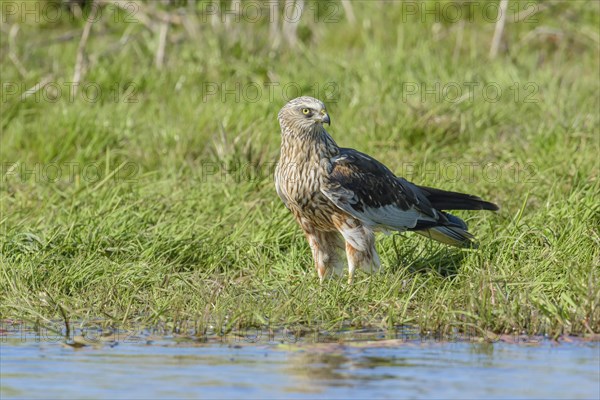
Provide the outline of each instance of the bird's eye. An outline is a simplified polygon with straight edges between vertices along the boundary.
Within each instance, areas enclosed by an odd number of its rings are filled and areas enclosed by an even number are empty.
[[[310,109],[308,108],[303,108],[302,111],[303,114],[306,115],[310,114]]]

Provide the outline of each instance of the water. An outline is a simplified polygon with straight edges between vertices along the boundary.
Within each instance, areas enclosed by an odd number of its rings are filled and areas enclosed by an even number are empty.
[[[1,398],[55,398],[68,399],[107,398],[149,399],[156,398],[398,398],[531,398],[600,399],[600,343],[581,342],[557,344],[547,341],[521,344],[418,341],[386,340],[347,343],[287,344],[207,344],[169,339],[131,343],[122,342],[74,349],[58,343],[10,338],[0,344]]]

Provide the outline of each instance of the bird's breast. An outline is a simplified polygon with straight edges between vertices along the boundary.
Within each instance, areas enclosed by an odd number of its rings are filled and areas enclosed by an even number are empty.
[[[320,190],[319,169],[308,164],[288,163],[279,163],[277,179],[277,184],[282,190],[290,204],[294,204],[302,208],[309,207],[312,202],[323,196]]]
[[[335,205],[321,192],[321,178],[323,174],[321,163],[311,159],[309,162],[280,162],[276,174],[276,179],[277,189],[287,206],[292,212],[298,221],[309,221],[312,226],[322,230],[329,230],[334,227],[331,218],[336,209]]]

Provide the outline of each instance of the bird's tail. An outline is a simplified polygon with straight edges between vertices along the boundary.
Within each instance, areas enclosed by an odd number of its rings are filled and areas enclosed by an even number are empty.
[[[499,209],[497,205],[483,200],[477,196],[456,192],[442,190],[423,186],[418,186],[425,195],[433,207],[439,210],[487,210],[496,211]]]
[[[442,243],[458,247],[474,248],[478,246],[474,240],[474,236],[467,231],[459,227],[453,226],[438,226],[425,230],[415,231],[415,232],[424,236]]]
[[[474,248],[478,246],[474,239],[474,236],[468,232],[468,226],[462,219],[446,212],[442,212],[447,221],[442,225],[435,226],[427,229],[414,231],[433,240],[446,244],[459,247]]]

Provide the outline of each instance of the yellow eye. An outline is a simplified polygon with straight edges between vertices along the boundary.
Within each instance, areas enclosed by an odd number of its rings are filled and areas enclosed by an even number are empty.
[[[303,114],[308,115],[310,113],[310,109],[306,108],[303,108],[302,111]]]

